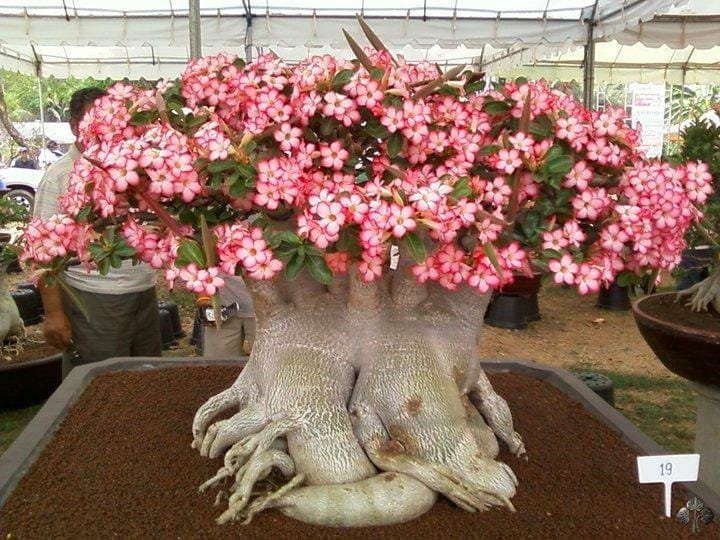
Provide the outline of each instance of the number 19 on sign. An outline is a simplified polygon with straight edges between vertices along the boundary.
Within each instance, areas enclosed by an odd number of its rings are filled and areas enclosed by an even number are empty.
[[[644,456],[637,457],[639,483],[664,483],[665,513],[666,517],[671,517],[671,487],[673,482],[692,482],[698,479],[699,462],[700,458],[699,454],[680,454],[676,455]]]

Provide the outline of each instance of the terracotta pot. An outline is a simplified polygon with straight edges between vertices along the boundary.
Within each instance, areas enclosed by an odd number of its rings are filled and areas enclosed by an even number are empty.
[[[693,382],[720,387],[720,333],[701,328],[686,325],[673,321],[660,319],[650,309],[646,310],[648,299],[660,296],[675,295],[673,292],[647,296],[635,301],[632,307],[635,320],[643,337],[663,364],[674,373]]]
[[[23,362],[4,365],[0,365],[0,409],[21,408],[40,402],[49,397],[62,382],[62,353],[47,357]]]

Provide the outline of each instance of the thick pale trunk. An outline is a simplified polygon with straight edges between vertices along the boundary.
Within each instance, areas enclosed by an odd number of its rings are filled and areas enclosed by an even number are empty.
[[[228,508],[218,521],[250,517],[265,508],[276,507],[296,519],[329,525],[360,526],[387,524],[413,519],[431,507],[437,491],[469,511],[500,504],[512,508],[509,499],[515,494],[516,478],[508,466],[496,460],[499,437],[517,455],[524,453],[522,441],[514,430],[507,403],[495,393],[479,365],[478,347],[483,315],[489,298],[465,289],[453,293],[416,284],[404,266],[377,283],[366,284],[354,279],[338,280],[328,289],[302,277],[291,283],[251,283],[259,326],[250,362],[232,388],[210,399],[197,413],[193,429],[195,447],[210,458],[225,454],[225,465],[202,489],[233,478]],[[293,478],[286,487],[248,503],[253,484],[275,467]],[[234,417],[211,425],[214,416],[230,407],[240,409]]]

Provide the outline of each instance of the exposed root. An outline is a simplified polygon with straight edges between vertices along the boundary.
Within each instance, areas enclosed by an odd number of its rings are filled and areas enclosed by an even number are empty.
[[[720,269],[701,282],[696,284],[689,288],[678,292],[678,298],[692,296],[686,305],[696,312],[705,311],[711,303],[716,308],[720,308]]]
[[[191,447],[200,450],[202,446],[208,427],[215,417],[223,412],[232,408],[240,409],[243,405],[254,398],[257,393],[257,389],[251,379],[250,369],[246,368],[241,373],[231,387],[216,395],[207,400],[198,410],[195,415],[192,428],[193,440]],[[208,455],[206,452],[201,455]]]
[[[272,508],[277,501],[297,487],[305,480],[305,474],[298,474],[292,478],[289,482],[284,485],[277,490],[255,499],[245,512],[245,518],[242,524],[248,524],[256,514],[268,508]]]
[[[470,394],[471,401],[479,410],[497,437],[507,444],[510,452],[519,457],[526,454],[525,446],[521,436],[514,430],[512,416],[507,402],[496,393],[483,370],[480,370],[478,380]]]
[[[209,427],[201,445],[200,452],[202,456],[213,458],[218,457],[225,449],[243,439],[263,429],[267,423],[267,420],[264,413],[258,405],[250,405],[229,419],[220,421],[214,424]]]
[[[238,472],[236,481],[231,490],[228,509],[217,519],[218,523],[223,523],[236,519],[245,508],[252,494],[252,490],[256,482],[266,477],[273,467],[278,467],[284,476],[291,476],[295,471],[294,463],[288,455],[278,450],[268,450],[253,456]]]
[[[466,511],[485,510],[494,505],[501,505],[515,511],[507,496],[500,492],[482,488],[477,485],[469,484],[459,475],[450,468],[440,463],[435,463],[407,454],[401,444],[391,439],[380,418],[367,404],[358,402],[354,406],[356,421],[356,434],[373,462],[382,470],[403,473],[416,479],[435,491],[441,493]],[[513,487],[517,484],[513,473],[509,478]]]

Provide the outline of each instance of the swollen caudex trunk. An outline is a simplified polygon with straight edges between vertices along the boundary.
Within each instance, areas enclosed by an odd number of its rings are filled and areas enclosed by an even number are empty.
[[[7,338],[15,336],[21,336],[24,332],[24,325],[15,302],[5,286],[5,277],[3,272],[0,276],[0,345]]]
[[[453,293],[415,283],[404,265],[389,277],[367,285],[354,278],[335,281],[329,289],[302,277],[292,283],[251,282],[259,328],[250,361],[231,388],[212,398],[198,410],[193,427],[194,447],[209,458],[224,455],[224,466],[201,489],[229,482],[229,505],[218,521],[246,519],[267,508],[277,508],[295,519],[330,526],[366,526],[390,524],[414,519],[430,508],[439,492],[467,511],[483,510],[495,505],[511,508],[517,481],[510,467],[496,460],[499,438],[517,455],[525,453],[522,440],[514,430],[507,403],[495,393],[480,366],[477,351],[481,322],[489,298],[465,289]],[[279,490],[250,501],[253,485],[275,468],[292,479]],[[231,418],[212,423],[218,413],[231,408],[240,411]]]

